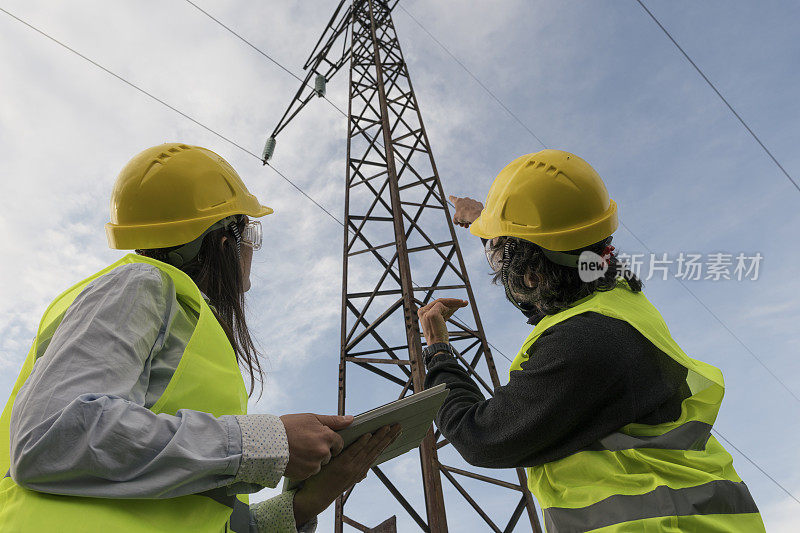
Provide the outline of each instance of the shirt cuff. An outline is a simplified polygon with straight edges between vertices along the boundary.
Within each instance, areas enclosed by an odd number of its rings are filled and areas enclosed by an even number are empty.
[[[283,475],[289,459],[288,441],[284,425],[278,416],[264,414],[255,414],[253,415],[243,415],[235,417],[241,429],[242,437],[242,456],[238,471],[235,476],[234,482],[252,483],[275,488]]]
[[[312,533],[316,530],[317,522],[316,517],[301,526],[297,526],[294,519],[293,502],[296,491],[292,490],[261,502],[250,505],[251,517],[260,533]]]
[[[450,361],[456,361],[456,359],[451,353],[447,352],[438,352],[431,357],[427,363],[426,368],[429,369],[436,364],[441,362]]]

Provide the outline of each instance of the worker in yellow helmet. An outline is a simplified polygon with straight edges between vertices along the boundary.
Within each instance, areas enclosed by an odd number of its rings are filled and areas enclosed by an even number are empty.
[[[107,236],[111,248],[137,250],[60,294],[46,310],[32,346],[0,419],[0,516],[0,530],[11,532],[254,532],[313,531],[317,515],[348,487],[362,478],[375,458],[397,435],[399,427],[385,427],[343,450],[343,441],[335,431],[350,425],[352,417],[305,414],[284,415],[246,414],[249,396],[239,366],[249,373],[250,393],[262,376],[257,353],[244,316],[244,292],[248,290],[252,253],[262,245],[260,218],[273,212],[250,194],[238,174],[217,153],[195,146],[173,143],[152,147],[135,156],[122,170],[113,189]],[[305,481],[301,488],[248,507],[247,494],[276,485],[282,476]]]
[[[724,385],[721,370],[688,356],[672,338],[660,314],[644,296],[641,281],[621,264],[609,242],[618,225],[617,207],[597,172],[586,161],[571,153],[550,149],[516,158],[501,171],[489,190],[485,207],[473,199],[450,197],[455,206],[454,221],[483,239],[495,281],[504,285],[507,297],[535,326],[511,365],[508,384],[495,389],[493,397],[486,399],[468,373],[458,364],[448,340],[446,322],[465,301],[454,299],[438,299],[418,311],[428,345],[423,351],[427,369],[426,388],[445,383],[451,391],[436,418],[440,431],[471,465],[493,468],[528,467],[528,486],[540,503],[548,532],[711,532],[757,532],[765,530],[754,500],[733,467],[731,456],[710,433],[723,399]]]

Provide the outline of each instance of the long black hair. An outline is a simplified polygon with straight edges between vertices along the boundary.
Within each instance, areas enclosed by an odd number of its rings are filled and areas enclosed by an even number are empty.
[[[240,261],[240,236],[245,224],[245,217],[238,217],[236,223],[212,230],[203,239],[198,255],[187,263],[178,267],[188,275],[208,297],[211,309],[226,335],[234,351],[239,365],[246,368],[250,378],[250,397],[254,393],[256,380],[263,385],[263,372],[259,359],[260,353],[250,334],[245,315],[244,281]],[[158,249],[136,250],[138,254],[169,263],[169,252],[180,247],[171,247]],[[229,237],[223,242],[223,236]]]
[[[514,298],[520,303],[544,314],[554,314],[570,307],[573,303],[598,291],[609,291],[617,286],[617,279],[621,277],[627,281],[628,288],[635,293],[642,290],[643,283],[636,275],[625,267],[612,252],[608,259],[609,267],[602,277],[586,283],[580,279],[577,268],[556,264],[547,258],[539,246],[529,241],[513,237],[500,237],[490,245],[489,253],[493,258],[494,265],[500,265],[506,243],[510,238],[515,240],[514,252],[507,270],[507,280],[508,288]],[[608,241],[604,240],[580,249],[563,252],[577,256],[586,249],[601,256]],[[502,267],[492,273],[492,281],[497,284],[502,284]],[[526,276],[531,282],[531,287],[526,282]]]

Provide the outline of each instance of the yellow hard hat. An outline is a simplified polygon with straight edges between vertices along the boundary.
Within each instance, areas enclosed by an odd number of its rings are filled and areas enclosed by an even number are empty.
[[[216,222],[228,216],[240,214],[258,218],[272,213],[272,209],[262,205],[254,195],[250,194],[239,175],[221,156],[205,148],[178,143],[166,143],[143,151],[130,160],[117,177],[111,197],[110,222],[105,225],[109,247],[117,249],[150,249],[177,246],[194,240]]]
[[[610,236],[618,227],[617,205],[611,200],[601,177],[586,161],[575,155],[561,150],[548,149],[519,157],[506,166],[497,176],[490,188],[482,214],[469,226],[472,234],[487,239],[503,236],[519,237],[534,243],[548,250],[560,251],[575,250],[598,242]]]

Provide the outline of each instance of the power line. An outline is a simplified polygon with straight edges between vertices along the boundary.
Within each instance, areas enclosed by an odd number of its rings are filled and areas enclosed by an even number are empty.
[[[157,102],[228,143],[262,162],[261,157],[225,135],[201,122],[134,83],[126,79],[81,53],[73,48],[6,10],[0,6],[0,10],[14,19],[43,36],[122,82]],[[267,165],[282,178],[304,196],[340,224],[343,224],[334,215],[274,166]]]
[[[24,20],[11,13],[0,6],[1,11],[24,25],[76,55],[124,83],[163,105],[199,126],[241,150],[254,156],[260,160],[260,157],[229,138],[200,122],[144,89],[124,78],[57,39],[53,37]]]
[[[269,163],[265,163],[274,171],[282,177],[286,181],[289,183],[303,195],[312,202],[319,208],[340,225],[344,226],[343,222],[340,220],[327,209],[318,202],[312,197],[306,193],[303,189],[298,186],[289,178],[286,175]],[[260,161],[261,157],[256,156]]]
[[[681,280],[677,280],[685,290],[691,294],[719,323],[770,375],[800,404],[800,397],[796,394],[771,370],[767,366],[733,331],[733,330],[724,323],[721,318],[717,315],[685,284]],[[401,5],[398,6],[415,21],[431,38],[435,42],[463,68],[496,102],[519,122],[521,123],[520,119],[510,111],[508,107],[493,93],[448,49],[436,38],[410,13]],[[652,251],[631,229],[621,222],[622,226],[641,244],[652,253]],[[541,141],[528,127],[524,128],[529,131],[534,138],[541,143]]]
[[[492,98],[518,122],[521,123],[529,133],[546,148],[546,147],[536,135],[520,121],[520,119],[492,92],[451,52],[436,38],[410,13],[401,5],[400,8],[426,32],[431,38],[435,42],[473,78]],[[800,401],[795,393],[791,391],[785,383],[773,372],[765,364],[723,321],[686,285],[681,280],[677,280],[714,318],[723,326],[725,330],[729,332],[746,350],[749,353],[783,386],[783,388],[787,390],[796,400]],[[753,460],[750,457],[743,453],[727,439],[718,432],[719,431],[713,430],[739,453],[744,457],[768,478],[796,501],[800,502],[798,499],[781,484],[771,476]],[[625,224],[621,222],[624,228],[641,244],[648,250],[652,252],[648,246],[629,228]],[[508,360],[508,357],[501,351],[492,345],[496,350]],[[778,164],[779,168],[784,169]],[[777,163],[773,157],[773,160]]]
[[[734,449],[770,480],[779,487],[787,494],[799,504],[800,500],[796,497],[787,489],[785,487],[769,474],[752,459],[744,453],[728,439],[719,432],[716,428],[712,428],[712,431],[724,440],[729,445]]]
[[[300,82],[305,86],[306,82],[288,68],[258,47],[257,46],[214,16],[200,7],[191,0],[184,0],[189,4],[215,22],[250,47],[266,58],[285,72]],[[345,118],[349,118],[347,113],[343,110],[325,95],[322,95],[324,99]],[[381,141],[377,139],[376,144],[382,148],[385,148]],[[341,224],[341,221],[334,217],[324,208],[320,207],[324,210],[331,216]],[[444,200],[452,207],[455,205],[447,199]],[[309,197],[315,204],[316,201]],[[265,160],[265,164],[269,164]],[[274,170],[278,170],[273,167]]]
[[[279,62],[269,55],[251,43],[234,30],[190,0],[186,0],[186,2],[211,19],[252,48],[267,59],[290,75],[297,79],[298,81],[303,82],[303,80]]]
[[[799,192],[800,186],[791,176],[738,113],[704,73],[675,40],[668,31],[645,5],[641,0],[636,0],[673,43],[733,114],[747,131],[751,135],[780,170]],[[548,148],[535,133],[503,102],[456,56],[440,41],[413,15],[402,5],[397,6],[407,15],[471,77],[483,88],[486,93],[500,105],[513,119],[525,129],[545,148]]]
[[[305,81],[270,55],[265,52],[247,39],[214,16],[200,7],[191,0],[184,0],[189,4],[222,27],[250,47],[301,83],[305,86]],[[326,101],[343,116],[348,117],[346,113],[326,96],[322,96]]]
[[[761,358],[757,356],[731,328],[704,302],[699,297],[691,288],[680,279],[676,278],[676,280],[715,320],[744,348],[772,377],[793,397],[800,403],[800,398],[788,387],[784,381],[765,364]],[[653,250],[646,245],[637,235],[633,233],[630,229],[624,222],[620,221],[620,223],[649,253],[653,254]]]
[[[645,5],[642,0],[636,0],[637,2],[659,27],[686,59],[694,68],[744,127],[781,171],[799,192],[800,190],[800,185],[795,181],[738,113],[705,74],[677,42],[670,33],[655,16]]]
[[[295,74],[292,71],[237,32],[225,24],[220,20],[201,8],[197,4],[190,0],[184,0],[189,4],[225,29],[253,49],[276,65],[282,70],[287,73],[300,82],[305,86],[305,81]],[[326,96],[322,97],[345,118],[349,118],[347,113]],[[382,148],[386,148],[380,140],[376,140],[376,144]],[[448,205],[455,207],[453,203],[448,200],[450,199],[445,199]]]
[[[435,42],[465,71],[472,77],[474,81],[480,85],[511,117],[541,144],[544,148],[548,148],[546,144],[510,109],[460,60],[442,43],[415,17],[401,4],[397,6],[407,15]]]
[[[129,86],[157,102],[228,143],[262,162],[261,157],[225,135],[194,118],[134,83],[126,79],[81,53],[66,44],[6,10],[0,6],[1,11],[43,36]],[[329,210],[307,193],[291,179],[273,165],[266,163],[270,168],[289,184],[341,226],[344,227],[344,223]],[[510,362],[509,358],[495,346],[487,340],[488,344]],[[462,326],[467,327],[464,323],[459,320]],[[195,5],[191,1],[187,0],[190,4]]]

